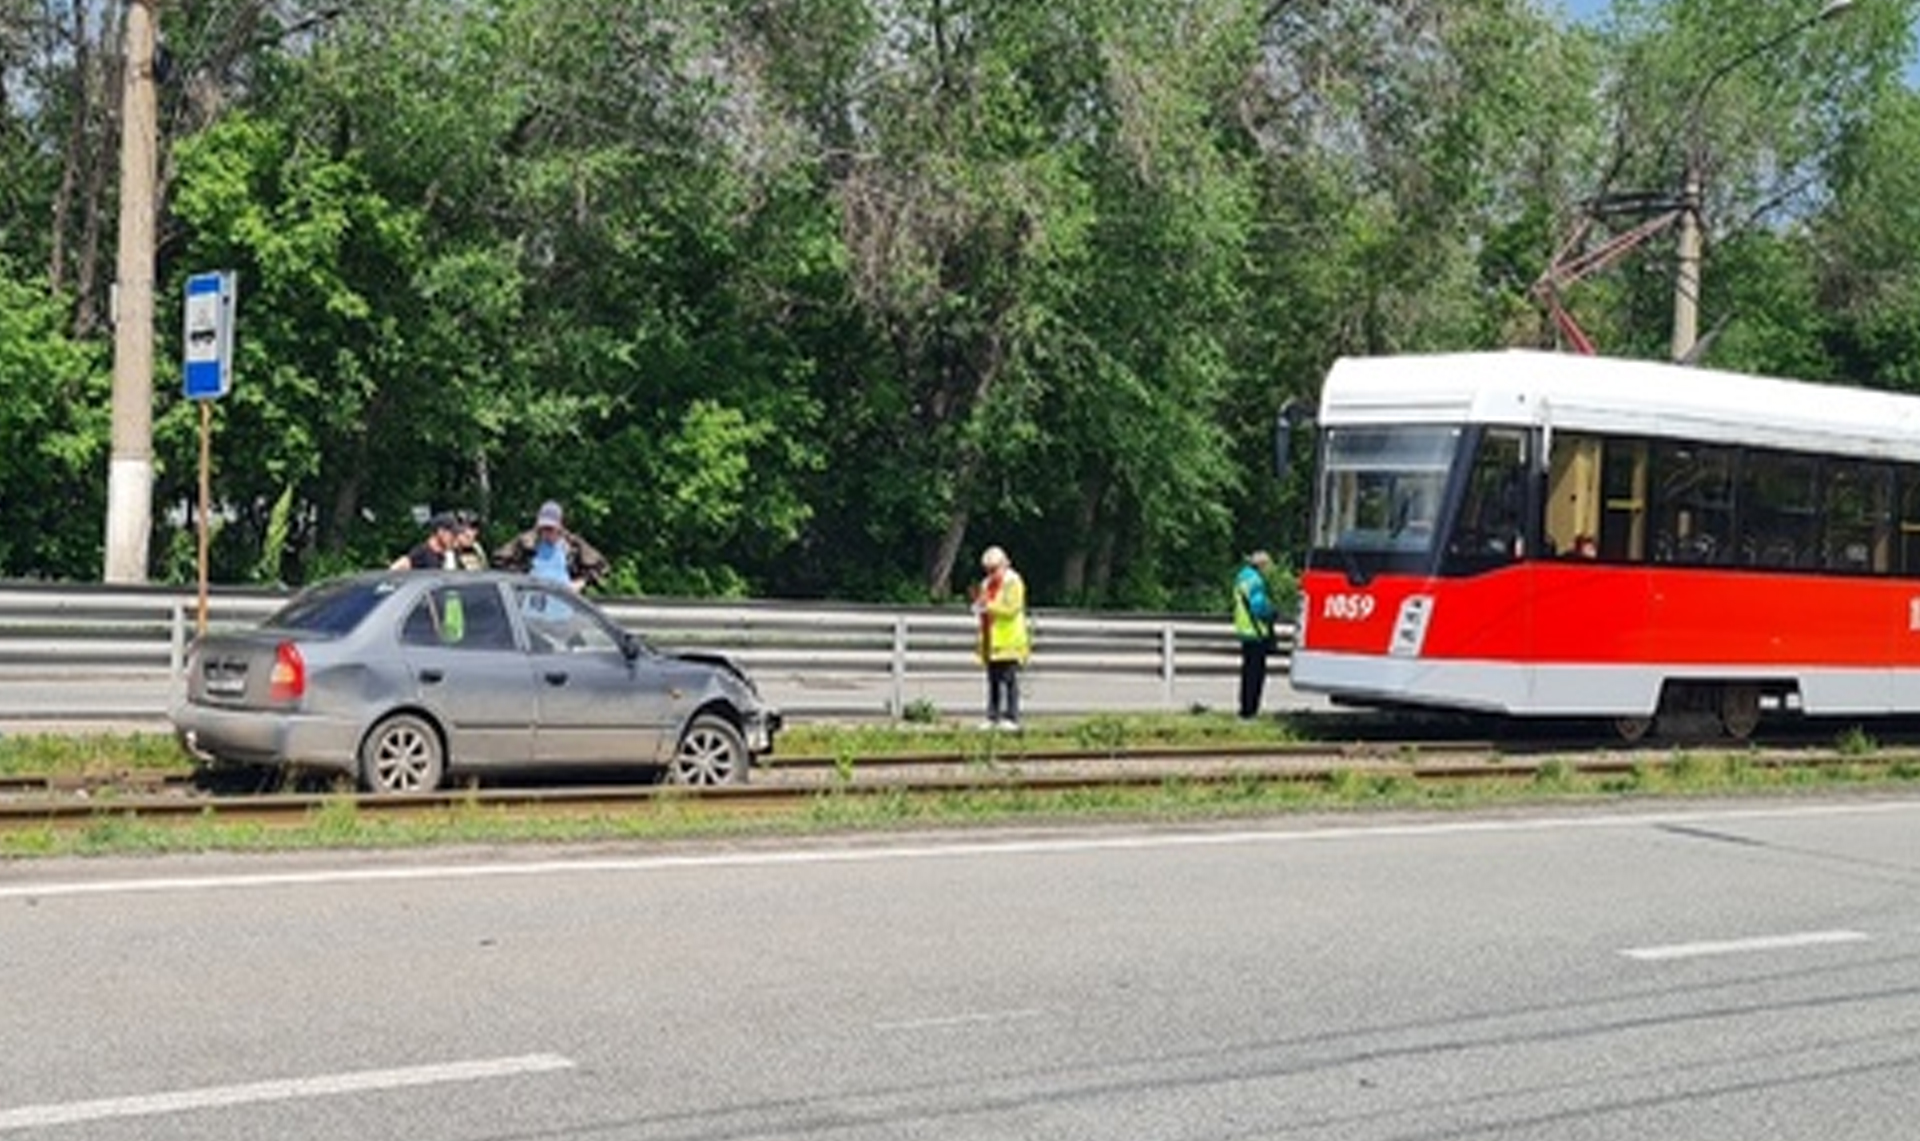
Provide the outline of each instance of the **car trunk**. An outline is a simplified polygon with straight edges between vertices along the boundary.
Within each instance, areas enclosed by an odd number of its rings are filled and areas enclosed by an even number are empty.
[[[280,647],[290,643],[283,632],[262,630],[208,636],[197,643],[188,660],[187,694],[190,701],[199,704],[237,708],[260,708],[287,704],[286,698],[273,699],[274,668],[280,660]]]

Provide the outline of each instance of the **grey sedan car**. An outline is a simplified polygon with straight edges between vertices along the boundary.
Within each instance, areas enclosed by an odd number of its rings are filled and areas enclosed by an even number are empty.
[[[513,574],[406,571],[362,574],[310,587],[253,630],[202,637],[188,654],[185,696],[169,713],[184,746],[206,762],[261,765],[345,775],[375,794],[432,790],[454,775],[544,767],[659,767],[674,783],[744,783],[753,760],[770,752],[782,718],[761,700],[750,678],[722,656],[661,653],[567,588]]]

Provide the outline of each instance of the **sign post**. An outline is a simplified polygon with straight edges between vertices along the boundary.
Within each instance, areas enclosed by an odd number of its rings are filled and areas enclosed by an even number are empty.
[[[208,618],[211,402],[231,391],[234,318],[237,296],[237,275],[230,270],[192,275],[187,281],[185,298],[183,394],[199,403],[200,419],[197,525],[198,559],[198,604],[196,628],[198,635],[206,634]]]

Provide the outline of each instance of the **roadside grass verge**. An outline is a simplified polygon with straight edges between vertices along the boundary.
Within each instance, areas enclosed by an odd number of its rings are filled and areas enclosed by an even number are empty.
[[[327,801],[296,822],[273,824],[222,819],[210,811],[184,820],[150,820],[131,815],[101,815],[79,826],[35,826],[0,832],[0,858],[186,853],[214,851],[244,852],[634,841],[718,840],[976,827],[1023,827],[1135,823],[1202,824],[1293,815],[1389,810],[1451,812],[1540,804],[1599,804],[1710,797],[1811,795],[1838,792],[1909,792],[1920,788],[1920,757],[1845,757],[1819,764],[1763,765],[1742,754],[1687,753],[1609,773],[1583,773],[1569,760],[1549,760],[1522,774],[1457,776],[1437,781],[1416,780],[1411,774],[1356,768],[1287,776],[1244,774],[1218,782],[1175,777],[1146,786],[1055,789],[983,786],[935,793],[834,787],[789,805],[744,815],[669,792],[617,812],[532,814],[468,800],[422,817],[364,811],[348,798]]]
[[[1200,747],[1223,744],[1263,744],[1296,742],[1304,739],[1287,718],[1271,718],[1245,722],[1229,714],[1202,712],[1029,718],[1020,732],[979,730],[970,723],[952,721],[881,723],[802,723],[783,730],[770,763],[777,766],[783,757],[895,756],[922,753],[951,753],[982,758],[1054,750],[1115,751],[1148,747]]]
[[[45,774],[62,777],[84,777],[132,771],[190,771],[191,759],[169,733],[15,734],[0,734],[0,775]]]

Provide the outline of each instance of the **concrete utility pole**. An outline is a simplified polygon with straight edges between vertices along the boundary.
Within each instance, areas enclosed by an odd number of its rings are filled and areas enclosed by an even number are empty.
[[[1696,147],[1690,142],[1678,217],[1677,266],[1674,290],[1671,344],[1671,360],[1685,363],[1697,343],[1699,294],[1701,282],[1702,245],[1701,204],[1701,180]]]
[[[141,583],[147,580],[152,507],[152,398],[154,351],[154,294],[158,164],[158,115],[154,68],[158,0],[126,0],[117,276],[113,296],[114,346],[111,441],[104,578],[109,583]]]

